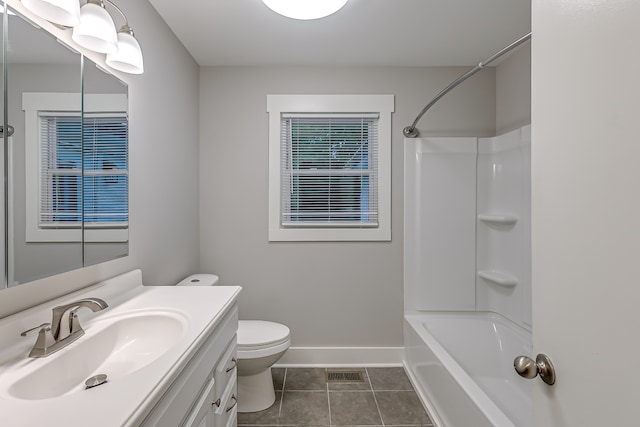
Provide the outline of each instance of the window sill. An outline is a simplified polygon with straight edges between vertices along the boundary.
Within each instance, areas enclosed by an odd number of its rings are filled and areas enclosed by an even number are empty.
[[[284,228],[269,229],[269,241],[332,241],[336,242],[343,241],[391,241],[391,235],[390,227],[380,228],[375,229],[369,228],[350,229],[344,228]]]

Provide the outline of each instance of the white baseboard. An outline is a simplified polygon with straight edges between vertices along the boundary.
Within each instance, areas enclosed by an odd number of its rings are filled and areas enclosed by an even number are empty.
[[[404,355],[404,347],[291,347],[274,367],[381,367],[402,366]]]

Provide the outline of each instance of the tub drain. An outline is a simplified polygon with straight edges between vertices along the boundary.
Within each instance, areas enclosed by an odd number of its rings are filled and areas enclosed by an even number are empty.
[[[86,389],[88,389],[99,386],[106,383],[107,381],[107,375],[103,374],[99,374],[91,377],[86,380],[85,383]]]

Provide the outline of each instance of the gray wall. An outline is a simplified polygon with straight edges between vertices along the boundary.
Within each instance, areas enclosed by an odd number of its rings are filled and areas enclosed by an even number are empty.
[[[531,123],[531,44],[527,42],[496,67],[496,134],[502,134]]]
[[[210,67],[200,69],[200,271],[219,274],[223,284],[242,284],[244,288],[240,303],[241,318],[258,318],[283,322],[292,329],[293,346],[401,346],[403,307],[403,145],[402,128],[412,122],[417,112],[438,92],[468,68],[238,68]],[[268,126],[266,108],[266,94],[305,94],[394,94],[396,107],[393,117],[392,182],[392,242],[311,243],[267,242],[268,195]],[[495,73],[491,68],[479,74],[451,93],[425,116],[419,126],[423,136],[492,136],[495,131]]]
[[[0,292],[0,317],[135,268],[142,268],[145,284],[172,284],[198,268],[198,144],[198,66],[149,3],[145,0],[126,2],[122,6],[136,32],[144,53],[145,73],[139,76],[119,75],[129,86],[130,120],[130,245],[128,257],[25,284]],[[40,24],[64,40],[70,41],[70,32],[58,30],[48,23],[34,18]],[[8,0],[8,4],[24,12],[19,0]],[[88,54],[96,63],[105,63],[100,55]]]

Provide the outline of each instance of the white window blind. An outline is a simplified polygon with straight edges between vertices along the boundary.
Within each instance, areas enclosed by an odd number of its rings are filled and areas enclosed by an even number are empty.
[[[281,191],[281,227],[286,228],[373,228],[378,227],[378,114],[294,114],[284,113],[281,119],[280,139]]]
[[[81,126],[79,113],[67,112],[39,112],[41,149],[40,178],[39,227],[47,228],[78,227],[83,220],[86,227],[101,228],[111,228],[126,227],[128,223],[128,162],[127,157],[128,125],[126,113],[85,113],[84,126]]]
[[[84,226],[99,228],[120,227],[128,227],[128,122],[125,114],[116,115],[112,113],[104,114],[93,113],[85,114],[84,123],[83,155],[84,171],[83,189],[84,211]]]
[[[82,209],[81,202],[82,163],[80,113],[43,112],[39,114],[41,143],[40,147],[41,155],[39,214],[39,227],[80,227]]]

